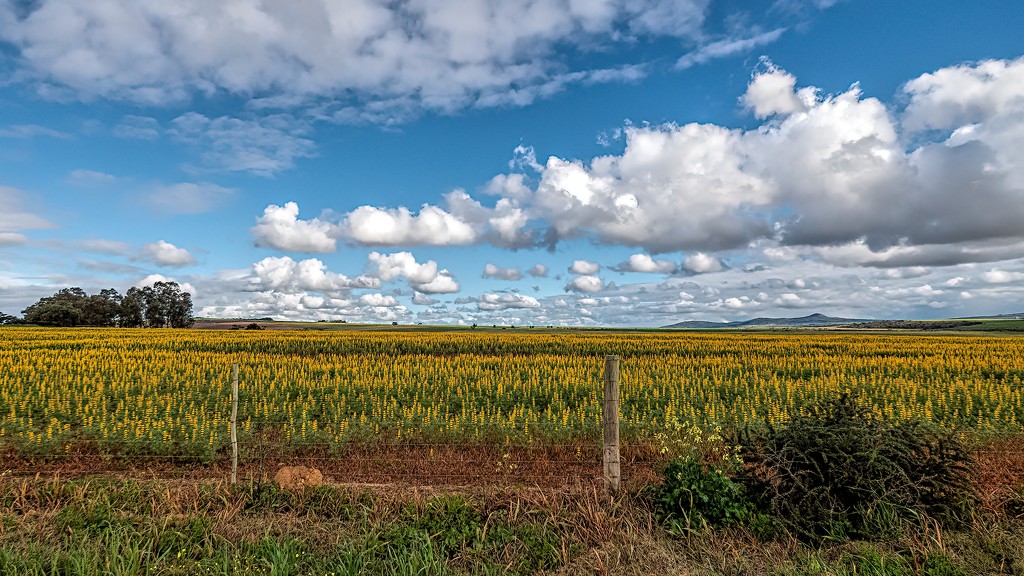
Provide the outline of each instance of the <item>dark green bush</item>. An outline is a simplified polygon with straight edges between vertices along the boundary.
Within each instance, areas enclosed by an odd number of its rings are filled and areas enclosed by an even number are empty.
[[[970,450],[956,435],[947,430],[913,421],[896,422],[877,418],[848,394],[811,406],[807,414],[795,416],[778,427],[769,427],[757,432],[747,431],[738,438],[744,465],[738,479],[745,484],[765,511],[780,518],[795,535],[808,539],[857,537],[868,538],[884,537],[901,523],[919,518],[922,513],[940,519],[952,519],[970,500]]]
[[[720,469],[706,465],[693,455],[670,461],[665,471],[663,484],[654,491],[654,501],[660,520],[665,523],[670,532],[680,533],[690,530],[729,525],[745,521],[753,513],[753,505],[745,496],[742,486],[734,482]]]

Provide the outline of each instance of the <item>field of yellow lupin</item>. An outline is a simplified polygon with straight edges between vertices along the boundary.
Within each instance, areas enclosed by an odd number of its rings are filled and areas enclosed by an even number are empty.
[[[1024,416],[1024,339],[1015,337],[880,335],[815,332],[784,334],[639,332],[493,333],[462,332],[278,331],[240,331],[0,328],[0,442],[27,454],[56,454],[85,445],[104,453],[211,457],[227,444],[231,363],[241,364],[239,422],[241,443],[269,436],[289,447],[339,448],[350,442],[380,441],[479,442],[555,442],[599,436],[601,413],[601,371],[606,353],[622,356],[621,403],[623,434],[627,440],[646,438],[684,422],[702,427],[778,421],[813,401],[847,391],[856,393],[880,415],[898,418],[918,418],[970,430],[1018,431]]]

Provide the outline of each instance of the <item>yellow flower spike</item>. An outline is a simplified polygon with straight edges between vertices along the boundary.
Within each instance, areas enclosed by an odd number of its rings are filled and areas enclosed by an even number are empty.
[[[227,358],[243,362],[240,430],[252,434],[260,421],[291,422],[285,435],[331,430],[329,437],[344,438],[347,428],[400,430],[403,436],[433,433],[479,436],[482,431],[519,437],[526,430],[539,437],[557,430],[575,434],[601,421],[600,373],[591,350],[609,350],[622,355],[622,416],[632,434],[651,435],[683,424],[712,427],[760,419],[776,422],[815,400],[840,391],[856,391],[880,414],[997,430],[1015,427],[1024,404],[1019,375],[1013,372],[1024,352],[1020,339],[976,337],[927,338],[829,333],[784,334],[567,333],[558,335],[473,333],[279,332],[258,335],[259,352],[236,353],[240,339],[254,336],[219,331],[175,333],[89,329],[70,331],[31,328],[0,332],[0,423],[4,436],[44,441],[68,433],[74,421],[77,435],[118,443],[152,438],[165,443],[200,439],[212,446],[226,438],[229,398],[224,387]],[[652,425],[648,414],[665,413],[664,421]],[[65,349],[54,348],[53,342],[69,343]]]

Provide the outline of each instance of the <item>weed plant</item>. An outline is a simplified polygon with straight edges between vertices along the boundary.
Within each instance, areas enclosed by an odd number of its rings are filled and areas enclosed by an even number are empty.
[[[968,445],[954,432],[918,421],[892,421],[875,416],[851,395],[845,395],[810,406],[806,413],[754,433],[748,428],[739,438],[743,463],[740,478],[765,511],[779,518],[797,536],[804,539],[890,538],[901,532],[903,523],[918,523],[927,516],[953,522],[963,518],[972,500],[970,477],[971,459]]]
[[[723,470],[703,463],[695,454],[671,460],[666,468],[662,485],[652,492],[659,518],[671,533],[681,534],[690,531],[732,525],[744,522],[751,518],[754,508],[743,487],[729,478]]]

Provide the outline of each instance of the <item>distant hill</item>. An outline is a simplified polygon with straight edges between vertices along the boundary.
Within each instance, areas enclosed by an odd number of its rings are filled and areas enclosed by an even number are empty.
[[[1020,312],[1018,313],[1012,313],[993,315],[958,318],[956,319],[971,320],[994,319],[1024,319],[1024,312]]]
[[[687,321],[665,326],[665,328],[708,329],[768,327],[808,327],[827,326],[868,322],[872,320],[832,317],[818,313],[806,316],[794,318],[770,318],[760,317],[745,321],[725,322]]]
[[[721,322],[699,321],[686,321],[670,325],[664,326],[661,328],[677,328],[700,329],[707,329],[730,328],[738,327],[740,323],[734,322]]]

